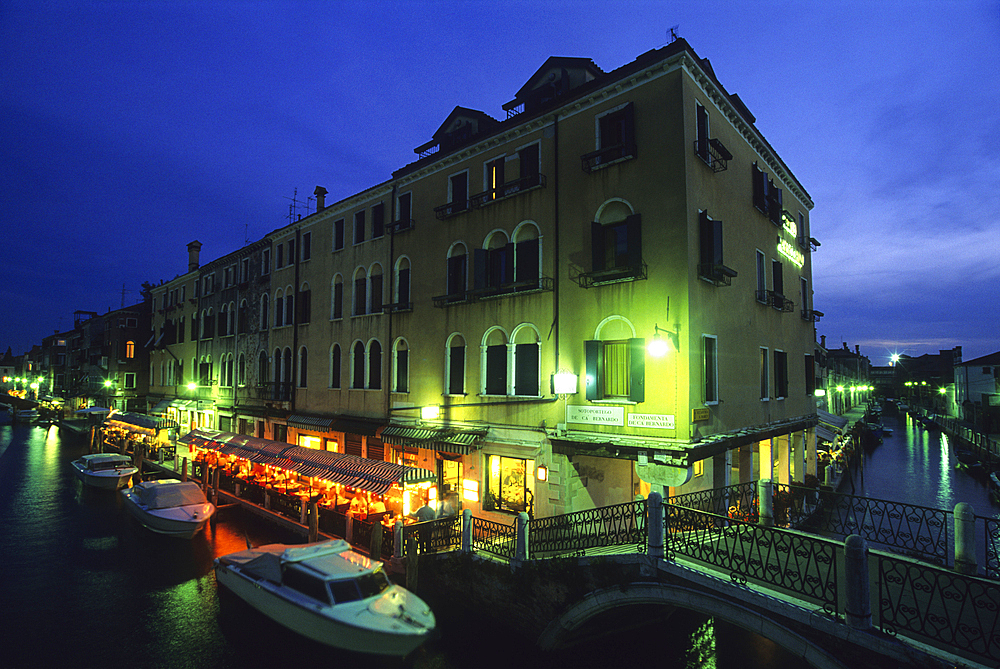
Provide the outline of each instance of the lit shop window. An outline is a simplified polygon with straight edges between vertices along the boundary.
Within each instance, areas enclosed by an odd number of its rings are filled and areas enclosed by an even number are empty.
[[[489,457],[489,473],[486,493],[484,499],[484,507],[488,510],[514,512],[528,511],[531,506],[532,496],[527,487],[528,476],[531,472],[532,465],[526,460],[493,455]]]

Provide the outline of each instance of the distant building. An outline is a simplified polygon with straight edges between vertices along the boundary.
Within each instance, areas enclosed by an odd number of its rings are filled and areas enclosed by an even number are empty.
[[[971,423],[987,433],[1000,433],[1000,351],[965,362],[956,363],[953,369],[955,402],[960,411],[959,417]]]

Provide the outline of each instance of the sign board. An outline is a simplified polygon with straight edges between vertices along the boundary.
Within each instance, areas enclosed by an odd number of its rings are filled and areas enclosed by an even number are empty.
[[[648,414],[630,413],[627,418],[629,427],[661,429],[675,429],[675,419],[674,415]]]
[[[618,406],[588,406],[568,405],[566,408],[566,423],[580,423],[624,426],[624,407]]]
[[[707,408],[698,408],[692,410],[692,422],[697,422],[709,420],[710,416],[710,410]]]

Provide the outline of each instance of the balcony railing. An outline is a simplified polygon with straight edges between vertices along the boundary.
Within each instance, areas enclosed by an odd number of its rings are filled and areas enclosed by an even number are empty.
[[[411,230],[415,227],[415,221],[412,219],[400,219],[389,224],[387,229],[390,234],[394,234],[406,231]]]
[[[470,208],[470,200],[462,200],[449,203],[434,208],[436,217],[440,220],[446,219],[469,210]]]
[[[727,286],[731,285],[731,280],[738,275],[737,271],[720,264],[704,263],[698,265],[699,276],[717,286],[723,285]]]
[[[536,188],[545,187],[546,183],[545,174],[534,174],[525,176],[515,180],[507,182],[493,189],[472,196],[471,201],[473,207],[482,207],[492,203]]]
[[[266,382],[257,384],[257,399],[280,401],[289,401],[291,397],[292,382]]]
[[[413,302],[398,302],[383,305],[382,309],[384,313],[392,313],[409,312],[413,310]]]
[[[578,283],[583,288],[589,288],[593,286],[645,279],[647,278],[647,263],[641,262],[634,266],[622,266],[586,273],[581,273],[578,277]]]
[[[729,160],[733,158],[732,154],[728,150],[717,138],[696,140],[694,144],[695,152],[714,172],[719,172],[727,169]]]
[[[635,158],[637,155],[636,144],[618,144],[599,149],[590,153],[581,156],[582,170],[589,173],[616,163]]]
[[[802,319],[806,321],[813,322],[819,322],[822,316],[824,316],[823,312],[815,310],[802,309],[801,312]]]
[[[794,303],[790,300],[784,297],[783,295],[772,290],[756,290],[755,295],[757,301],[782,312],[792,312],[794,309]]]

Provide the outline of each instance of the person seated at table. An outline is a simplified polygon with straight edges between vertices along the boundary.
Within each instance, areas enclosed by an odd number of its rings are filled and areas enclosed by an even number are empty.
[[[361,519],[367,518],[368,513],[368,508],[367,501],[361,491],[358,491],[351,503],[349,511],[350,514]]]
[[[369,513],[374,514],[380,513],[384,513],[386,509],[384,502],[379,498],[376,497],[369,505]]]

